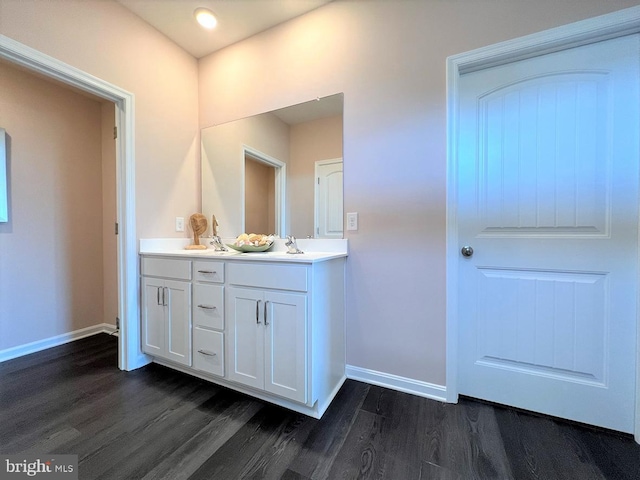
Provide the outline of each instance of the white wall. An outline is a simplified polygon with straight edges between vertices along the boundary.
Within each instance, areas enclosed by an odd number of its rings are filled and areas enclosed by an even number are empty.
[[[351,246],[347,269],[347,361],[351,365],[441,385],[445,384],[445,217],[446,145],[445,58],[457,53],[638,4],[637,0],[470,0],[374,1],[338,1],[200,60],[200,126],[215,124],[344,91],[344,168],[345,212],[359,212],[359,232],[346,232]]]

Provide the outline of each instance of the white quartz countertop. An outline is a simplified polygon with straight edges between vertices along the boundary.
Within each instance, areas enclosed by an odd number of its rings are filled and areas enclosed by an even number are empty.
[[[217,252],[211,248],[204,250],[187,250],[183,248],[192,242],[188,239],[140,239],[139,244],[139,254],[145,255],[169,256],[196,259],[214,259],[234,261],[252,261],[298,263],[315,263],[348,256],[348,247],[347,240],[303,239],[297,241],[298,247],[305,253],[301,254],[288,254],[283,239],[276,239],[272,248],[266,252],[260,252],[242,253],[234,251],[229,248],[229,252]],[[232,243],[234,239],[222,239],[225,244]],[[208,246],[208,239],[203,238],[201,243]]]

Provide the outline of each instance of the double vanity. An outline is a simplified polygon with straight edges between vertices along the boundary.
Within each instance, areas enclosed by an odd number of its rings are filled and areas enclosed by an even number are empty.
[[[142,308],[142,350],[156,362],[316,418],[321,417],[345,379],[345,264],[347,253],[347,240],[313,240],[299,241],[303,254],[288,254],[280,239],[269,252],[259,253],[217,252],[213,250],[184,250],[184,239],[140,240]]]

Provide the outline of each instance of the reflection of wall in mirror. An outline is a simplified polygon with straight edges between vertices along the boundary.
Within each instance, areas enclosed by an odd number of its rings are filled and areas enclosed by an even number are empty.
[[[243,232],[244,205],[243,186],[244,165],[243,146],[245,145],[288,164],[289,160],[289,126],[271,114],[263,114],[205,129],[202,132],[202,211],[208,219],[214,213],[219,222],[219,234],[223,237],[234,237]]]
[[[275,233],[275,172],[274,168],[251,158],[248,154],[245,158],[245,231],[248,233],[258,233],[271,234]]]
[[[202,130],[202,212],[208,218],[215,213],[219,224],[219,234],[224,237],[233,237],[253,227],[244,226],[245,214],[244,160],[243,147],[285,163],[287,167],[284,228],[278,234],[291,234],[301,238],[314,235],[314,198],[315,162],[342,157],[343,131],[342,114],[329,113],[326,117],[309,120],[310,115],[290,115],[287,121],[299,121],[300,117],[308,119],[290,126],[278,117],[284,110],[295,109],[316,107],[318,102],[314,101],[280,110],[273,113],[266,113],[211,127]],[[331,103],[324,103],[336,111],[335,100]],[[274,233],[268,230],[256,233]]]
[[[289,216],[292,234],[301,238],[314,235],[314,193],[315,161],[343,157],[343,115],[339,115],[294,125],[290,128],[290,161],[288,165],[288,186],[289,204],[296,207],[290,209]]]

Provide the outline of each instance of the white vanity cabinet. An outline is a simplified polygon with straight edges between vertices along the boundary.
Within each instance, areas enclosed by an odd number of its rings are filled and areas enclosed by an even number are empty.
[[[191,366],[191,261],[150,257],[143,257],[141,265],[142,277],[142,351],[156,357],[163,358],[187,366]]]
[[[141,248],[142,326],[142,350],[151,355],[156,362],[261,399],[317,418],[321,417],[345,380],[345,254],[318,253],[290,256],[284,252],[270,255],[251,254],[219,255],[213,253],[174,251],[145,253]]]
[[[307,396],[308,363],[307,359],[308,319],[306,294],[292,293],[232,286],[228,288],[229,351],[230,362],[229,379],[268,392],[306,404]],[[277,271],[280,267],[271,267]]]
[[[225,266],[224,262],[208,260],[200,260],[193,263],[194,276],[193,274],[193,367],[197,370],[213,375],[222,377],[225,375],[224,334],[225,323],[224,318],[224,272]]]

